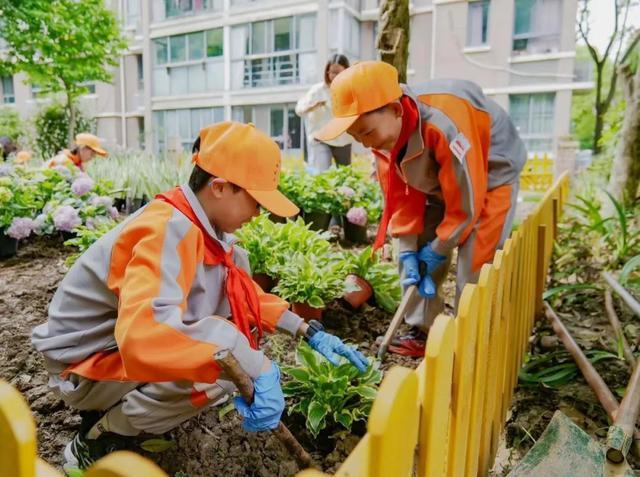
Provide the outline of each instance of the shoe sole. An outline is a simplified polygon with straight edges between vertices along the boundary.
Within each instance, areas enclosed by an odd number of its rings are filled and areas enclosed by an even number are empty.
[[[72,442],[69,442],[66,446],[64,450],[63,454],[65,461],[63,465],[63,470],[68,477],[73,477],[72,471],[76,471],[80,470],[79,462],[73,453],[71,449]]]

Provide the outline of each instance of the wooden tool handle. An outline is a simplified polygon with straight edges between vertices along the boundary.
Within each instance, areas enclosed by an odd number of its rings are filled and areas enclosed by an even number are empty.
[[[235,384],[243,398],[249,403],[253,403],[254,389],[252,380],[240,366],[236,359],[228,352],[224,357],[218,357],[217,361],[222,367],[224,371]],[[278,427],[270,431],[281,441],[298,464],[303,469],[313,466],[313,461],[310,455],[301,445],[281,420]]]
[[[391,322],[384,336],[377,355],[380,360],[382,361],[387,352],[389,344],[395,335],[400,325],[406,311],[407,306],[417,291],[417,285],[410,285],[407,289]]]

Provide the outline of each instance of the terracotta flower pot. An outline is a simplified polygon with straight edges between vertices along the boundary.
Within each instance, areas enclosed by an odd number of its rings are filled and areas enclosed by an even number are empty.
[[[323,231],[327,230],[330,224],[331,218],[331,214],[323,212],[304,212],[303,216],[305,223],[309,224],[311,230],[319,231]]]
[[[352,243],[367,243],[367,228],[368,227],[354,224],[348,221],[346,217],[342,217],[344,236],[346,240]]]
[[[312,320],[313,319],[317,320],[321,320],[324,308],[317,308],[313,307],[306,303],[292,303],[292,311],[301,317],[306,321]]]
[[[257,283],[261,287],[264,292],[270,292],[275,285],[273,278],[268,275],[264,273],[256,273],[252,275],[253,281]]]
[[[360,289],[356,291],[346,293],[343,298],[355,309],[360,308],[366,301],[370,299],[373,294],[373,290],[370,284],[362,278],[354,274],[350,274],[345,278],[346,283],[356,284]]]
[[[4,229],[0,229],[0,258],[8,258],[16,255],[18,246],[18,240],[13,238],[9,236],[4,233]]]

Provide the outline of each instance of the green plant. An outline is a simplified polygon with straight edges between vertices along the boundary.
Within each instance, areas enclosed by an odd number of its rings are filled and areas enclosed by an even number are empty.
[[[74,229],[75,237],[64,242],[64,245],[77,247],[78,251],[68,257],[65,261],[65,265],[69,267],[94,243],[118,224],[116,221],[108,219],[91,228],[89,228],[83,225]]]
[[[620,273],[619,280],[622,285],[634,288],[640,291],[640,254],[630,259],[623,267]]]
[[[34,119],[35,134],[35,143],[38,153],[43,157],[52,157],[67,146],[68,140],[70,123],[69,112],[64,106],[59,103],[53,103],[46,106],[38,112]],[[81,112],[77,110],[74,130],[72,135],[82,132],[94,131],[95,127],[95,120],[89,119]]]
[[[394,312],[398,305],[401,298],[401,290],[397,268],[393,264],[380,261],[379,254],[375,253],[371,247],[367,247],[360,252],[348,255],[348,260],[351,266],[350,272],[361,277],[369,283],[373,289],[376,302],[379,307],[389,312]]]
[[[278,283],[272,291],[291,303],[306,303],[315,308],[322,308],[331,300],[341,297],[344,293],[352,290],[350,285],[345,284],[345,278],[350,268],[342,253],[333,253],[321,256],[309,253],[295,252],[287,255],[286,263],[280,264],[278,268]]]
[[[357,369],[345,360],[338,366],[334,366],[310,348],[308,344],[301,340],[297,348],[296,367],[282,367],[283,372],[292,379],[283,385],[283,393],[293,401],[287,412],[302,414],[306,419],[306,426],[315,438],[323,429],[335,427],[337,423],[349,431],[356,420],[366,420],[377,393],[377,386],[382,378],[382,373],[379,369],[379,362],[375,361],[364,374],[360,374]]]
[[[0,110],[0,136],[5,136],[9,138],[14,142],[17,142],[24,133],[24,126],[17,110],[13,108],[3,107]]]

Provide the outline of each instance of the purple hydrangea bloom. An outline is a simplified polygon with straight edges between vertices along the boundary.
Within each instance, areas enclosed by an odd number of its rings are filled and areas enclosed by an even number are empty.
[[[34,220],[34,231],[41,231],[44,227],[46,223],[47,218],[46,214],[42,213],[37,216]]]
[[[105,196],[94,196],[91,201],[91,205],[99,207],[99,206],[103,206],[107,209],[113,205],[113,200],[111,197]]]
[[[34,229],[35,227],[34,221],[30,218],[23,217],[21,218],[14,218],[10,226],[7,230],[7,235],[15,239],[23,239],[28,237]]]
[[[337,192],[342,195],[348,198],[351,198],[355,196],[355,192],[351,187],[345,186],[340,186],[342,187],[338,187]]]
[[[117,208],[112,206],[108,208],[108,213],[111,218],[115,219],[119,217],[119,213],[117,209]]]
[[[13,171],[13,166],[12,168],[11,164],[5,163],[1,164],[0,165],[0,176],[6,176],[10,175]]]
[[[78,211],[71,206],[65,205],[58,208],[54,214],[53,218],[54,224],[57,229],[61,231],[65,231],[69,232],[82,223],[82,221],[78,214]]]
[[[71,189],[74,194],[78,196],[81,196],[87,193],[92,189],[94,185],[94,181],[88,176],[84,175],[79,177],[75,179],[71,186]]]
[[[59,165],[52,168],[65,178],[67,179],[71,179],[72,175],[72,173],[69,168]]]
[[[353,207],[346,213],[347,220],[351,223],[355,225],[364,226],[367,224],[367,214],[366,210],[362,207]]]
[[[95,224],[93,219],[91,218],[87,218],[85,224],[86,228],[90,230],[94,230],[95,228]]]

